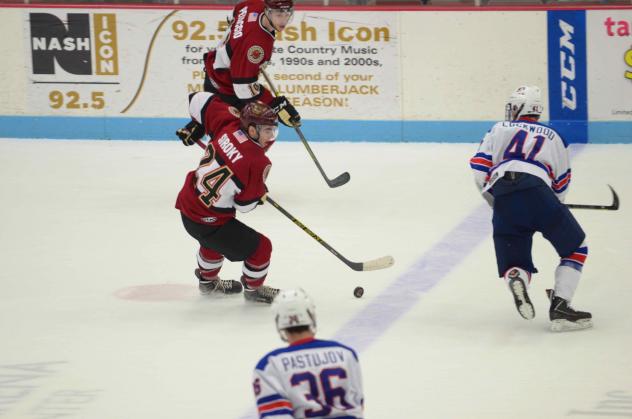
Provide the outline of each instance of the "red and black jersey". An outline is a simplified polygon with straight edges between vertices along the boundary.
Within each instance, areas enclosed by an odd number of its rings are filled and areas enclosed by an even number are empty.
[[[219,100],[209,100],[203,111],[205,129],[213,131],[213,139],[209,144],[198,168],[188,173],[184,184],[177,198],[176,207],[188,218],[201,224],[220,225],[235,217],[235,211],[248,212],[255,208],[266,192],[265,181],[271,167],[271,163],[261,146],[247,137],[240,127],[240,120],[230,112],[229,105]]]
[[[239,101],[247,102],[253,100],[259,100],[267,104],[271,102],[273,97],[269,91],[258,82],[260,67],[271,59],[275,36],[275,31],[269,32],[262,24],[265,6],[262,0],[248,0],[237,5],[233,12],[233,20],[226,37],[215,50],[205,54],[205,70],[211,84],[220,96],[235,98]]]

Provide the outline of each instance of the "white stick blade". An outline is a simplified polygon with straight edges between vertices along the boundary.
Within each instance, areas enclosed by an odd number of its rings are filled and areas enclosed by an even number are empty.
[[[365,262],[363,262],[363,271],[378,270],[387,268],[393,265],[395,261],[393,257],[389,255],[390,256],[385,256],[380,258]]]

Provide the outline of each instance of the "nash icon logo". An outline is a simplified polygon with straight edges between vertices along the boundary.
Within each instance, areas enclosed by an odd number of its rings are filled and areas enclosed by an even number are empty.
[[[116,15],[109,13],[68,13],[66,22],[62,21],[58,16],[47,13],[30,13],[31,49],[33,68],[33,74],[55,74],[55,62],[68,73],[78,75],[89,75],[110,76],[119,74],[116,20]],[[90,14],[92,17],[92,28],[91,25]]]

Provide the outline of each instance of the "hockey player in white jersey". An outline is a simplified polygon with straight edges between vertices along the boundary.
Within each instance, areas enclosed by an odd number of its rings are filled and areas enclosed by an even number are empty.
[[[493,235],[499,276],[503,278],[508,286],[519,314],[526,319],[534,319],[535,310],[527,291],[533,273],[537,272],[531,254],[533,234],[538,231],[553,245],[560,257],[560,263],[556,269],[554,290],[546,290],[550,300],[549,314],[552,331],[584,329],[593,326],[591,313],[574,310],[570,305],[579,282],[588,251],[583,230],[563,202],[571,180],[567,144],[555,130],[538,122],[543,110],[539,88],[532,86],[521,86],[513,92],[506,105],[506,121],[497,123],[484,137],[475,156],[470,159],[470,166],[473,170],[477,186],[493,209]]]
[[[256,366],[253,377],[253,386],[259,418],[279,419],[296,418],[346,418],[350,419],[363,417],[363,394],[360,368],[357,355],[354,350],[335,341],[320,340],[315,338],[316,328],[315,306],[309,296],[301,289],[280,291],[273,303],[272,308],[275,314],[276,326],[281,338],[290,345],[270,352],[261,359]]]

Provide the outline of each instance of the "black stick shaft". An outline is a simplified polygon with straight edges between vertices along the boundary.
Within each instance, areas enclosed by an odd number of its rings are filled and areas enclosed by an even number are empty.
[[[294,127],[295,130],[301,141],[305,147],[310,157],[315,164],[321,175],[325,180],[330,187],[335,187],[340,186],[348,182],[351,176],[346,172],[343,173],[336,178],[332,179],[329,179],[314,153],[311,148],[307,140],[301,131],[300,127]],[[278,96],[278,92],[275,87],[265,70],[261,69],[261,72],[274,95],[274,96]]]
[[[603,205],[581,204],[566,204],[567,207],[571,209],[581,209],[604,210],[619,210],[619,199],[618,195],[612,186],[607,185],[611,192],[612,193],[613,201],[611,205]]]
[[[571,209],[583,209],[604,210],[616,210],[619,208],[615,208],[611,206],[600,205],[580,204],[567,204],[566,206]]]
[[[323,240],[315,233],[292,215],[276,202],[275,200],[268,196],[265,200],[270,204],[289,219],[306,233],[329,251],[340,260],[348,266],[357,271],[363,270],[363,264],[356,262],[352,262],[347,259],[340,254],[332,247],[328,243]]]
[[[275,208],[288,218],[296,225],[304,231],[311,237],[332,253],[335,256],[348,266],[355,270],[359,271],[363,270],[363,264],[358,262],[353,262],[348,260],[337,252],[336,250],[323,240],[316,234],[282,207],[278,203],[268,196],[265,200],[268,202]],[[196,142],[201,149],[206,149],[206,147],[202,141],[198,139]]]

